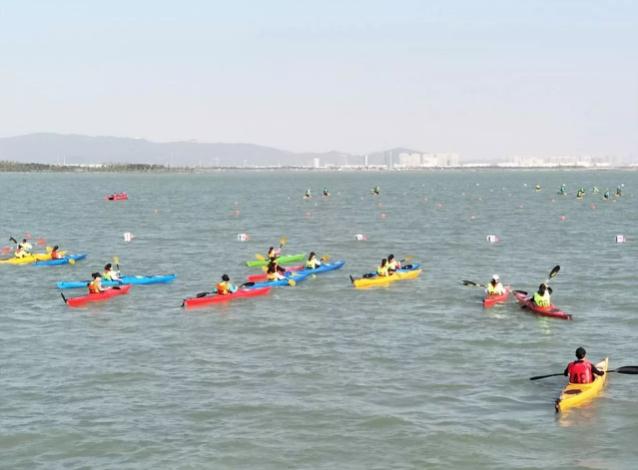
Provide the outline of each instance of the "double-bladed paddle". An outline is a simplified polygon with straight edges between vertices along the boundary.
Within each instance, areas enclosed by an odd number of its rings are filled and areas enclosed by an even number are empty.
[[[606,372],[609,373],[614,372],[622,374],[638,374],[638,366],[623,366],[618,368],[609,370]],[[537,380],[557,376],[564,376],[564,373],[553,373],[555,374],[550,374],[538,376],[530,377],[529,381],[530,380]]]

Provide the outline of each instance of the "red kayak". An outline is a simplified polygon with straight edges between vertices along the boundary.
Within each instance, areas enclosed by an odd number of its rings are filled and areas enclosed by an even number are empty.
[[[501,304],[506,302],[509,296],[510,288],[506,286],[505,293],[498,295],[486,295],[483,300],[483,308],[490,308],[497,304]]]
[[[546,307],[539,307],[529,298],[527,293],[523,291],[514,291],[514,296],[523,309],[527,309],[537,315],[567,320],[572,320],[572,315],[565,312],[553,305]]]
[[[128,197],[127,193],[123,192],[121,193],[116,193],[105,196],[106,201],[107,200],[114,201],[126,200],[129,198]]]
[[[259,282],[267,280],[267,274],[265,273],[261,273],[259,274],[247,275],[247,280],[251,282]],[[299,271],[304,269],[304,265],[295,265],[297,266],[292,266],[286,267],[286,273]]]
[[[268,287],[262,287],[264,288],[250,289],[239,289],[234,293],[223,295],[216,294],[199,297],[185,298],[181,306],[187,308],[200,307],[220,302],[230,301],[235,299],[259,296],[268,294],[272,288]]]
[[[82,307],[89,303],[105,301],[117,296],[128,294],[131,287],[131,284],[109,288],[100,293],[92,294],[70,298],[66,298],[62,293],[62,297],[69,307]]]

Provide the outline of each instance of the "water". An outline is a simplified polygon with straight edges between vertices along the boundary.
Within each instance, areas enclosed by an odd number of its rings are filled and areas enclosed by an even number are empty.
[[[638,173],[609,171],[451,171],[414,173],[254,172],[195,174],[0,174],[2,193],[0,224],[5,238],[28,232],[75,252],[88,252],[90,258],[73,266],[43,268],[0,266],[1,312],[0,462],[2,468],[382,468],[636,468],[638,419],[634,375],[612,375],[603,397],[589,406],[556,418],[552,405],[564,382],[561,376],[530,383],[529,376],[561,371],[581,344],[593,360],[609,355],[612,367],[637,364],[636,235]],[[348,261],[343,270],[319,276],[293,288],[280,288],[267,297],[185,312],[179,306],[183,298],[210,289],[225,271],[237,282],[250,271],[242,265],[284,236],[288,238],[287,253],[312,250]],[[177,273],[175,284],[133,288],[130,295],[82,310],[67,309],[54,286],[56,281],[86,278],[117,255],[126,274]],[[516,288],[533,291],[556,263],[562,270],[552,282],[554,303],[575,316],[573,323],[525,315],[513,302],[486,312],[480,307],[481,290],[461,286],[463,278],[486,283],[494,272]],[[386,288],[358,291],[351,287],[347,276],[372,270],[382,256],[392,253],[424,264],[423,277]],[[611,203],[589,193],[583,202],[574,198],[578,186],[614,189],[624,182],[624,197]],[[128,202],[105,202],[103,195],[123,190],[131,195]],[[555,195],[562,182],[568,184],[569,197]],[[327,185],[333,195],[325,201],[317,195]],[[302,200],[306,187],[312,187],[315,199]],[[368,191],[378,183],[382,195],[375,199]],[[249,233],[250,241],[237,242],[237,233]],[[125,244],[122,233],[131,231],[136,238]],[[627,244],[615,244],[616,234],[626,235]],[[494,245],[485,240],[491,233],[501,240]],[[355,241],[356,233],[366,234],[368,241]]]

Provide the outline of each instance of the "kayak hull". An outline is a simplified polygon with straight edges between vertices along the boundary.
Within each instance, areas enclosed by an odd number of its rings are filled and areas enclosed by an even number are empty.
[[[0,260],[0,264],[22,265],[29,264],[33,264],[39,261],[46,261],[51,260],[51,253],[35,253],[21,258],[11,258]],[[58,251],[62,256],[66,253],[62,251]]]
[[[241,298],[247,298],[266,295],[270,292],[271,288],[269,287],[264,287],[262,288],[239,289],[234,293],[223,295],[217,295],[217,294],[201,297],[195,297],[184,299],[182,307],[187,308],[195,308],[235,300]]]
[[[355,288],[365,288],[379,286],[386,286],[392,283],[403,280],[415,279],[419,277],[422,271],[419,264],[413,264],[410,269],[402,269],[398,270],[393,274],[389,276],[380,277],[375,274],[370,277],[364,277],[356,279],[352,279],[352,282]]]
[[[74,308],[81,307],[94,302],[102,302],[118,296],[128,294],[131,287],[131,285],[109,288],[103,292],[95,294],[87,294],[87,295],[70,298],[65,299],[67,306]]]
[[[500,295],[486,295],[483,300],[483,308],[487,309],[491,308],[497,304],[503,304],[508,300],[510,292],[510,288],[506,288],[505,292]]]
[[[536,315],[541,316],[566,320],[572,320],[572,315],[565,312],[553,305],[546,307],[540,307],[528,298],[527,293],[516,291],[514,295],[517,301],[521,306],[521,308],[526,309]]]
[[[70,260],[77,261],[84,260],[88,255],[83,253],[81,254],[74,254],[65,256],[59,259],[42,261],[38,261],[33,264],[36,266],[53,266],[70,264]]]
[[[286,269],[286,275],[295,273],[300,274],[306,274],[308,275],[319,274],[339,269],[343,267],[346,261],[339,260],[331,263],[324,263],[315,269],[305,269],[302,265],[293,267],[295,268],[299,268],[294,270]],[[253,282],[266,281],[266,274],[247,275],[247,280]]]
[[[143,276],[139,275],[135,276],[122,276],[119,281],[109,281],[103,280],[101,284],[104,287],[109,287],[121,285],[139,285],[162,284],[170,283],[176,278],[176,274],[169,274],[165,275],[161,275]],[[84,281],[62,281],[57,283],[56,285],[58,289],[65,289],[82,288],[87,287],[90,282],[91,281],[88,280]]]
[[[302,274],[298,273],[293,273],[280,280],[272,281],[257,282],[251,287],[256,289],[266,287],[283,287],[297,284],[305,280],[309,275],[307,272]],[[295,281],[291,285],[291,281]]]
[[[299,254],[287,255],[283,255],[276,259],[277,263],[280,265],[290,264],[304,260],[305,256],[305,253],[297,253]],[[255,260],[247,261],[246,264],[249,267],[255,267],[268,266],[269,262],[268,258],[263,260]]]
[[[128,200],[128,196],[127,193],[114,193],[116,194],[112,194],[105,196],[105,199],[111,201],[115,201]]]
[[[556,412],[563,412],[569,409],[578,407],[589,402],[601,393],[607,381],[607,374],[609,359],[607,358],[594,365],[598,369],[606,373],[602,376],[595,376],[595,380],[591,383],[587,384],[568,383],[563,390],[560,396],[555,403],[555,408]]]

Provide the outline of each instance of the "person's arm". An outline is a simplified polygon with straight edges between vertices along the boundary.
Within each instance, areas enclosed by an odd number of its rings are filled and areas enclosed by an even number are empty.
[[[598,369],[596,367],[594,364],[591,364],[591,367],[592,373],[599,376],[603,376],[605,372]]]

